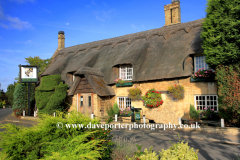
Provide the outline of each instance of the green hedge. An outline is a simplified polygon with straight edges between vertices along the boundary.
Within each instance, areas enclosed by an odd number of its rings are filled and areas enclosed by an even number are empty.
[[[64,105],[63,103],[67,95],[67,89],[68,85],[63,83],[60,75],[49,75],[51,76],[46,76],[42,77],[40,86],[36,89],[36,96],[35,94],[37,107],[39,110],[39,112],[48,113],[46,114],[51,114],[55,111],[63,111],[65,107],[65,103]]]

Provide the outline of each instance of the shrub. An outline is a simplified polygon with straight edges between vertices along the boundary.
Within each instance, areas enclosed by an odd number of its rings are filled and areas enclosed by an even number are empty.
[[[199,113],[198,112],[192,104],[190,104],[190,113],[189,111],[190,117],[194,120],[199,120]]]
[[[91,122],[92,126],[99,124],[99,120],[89,118],[80,113],[75,112],[71,112],[70,118],[61,118],[64,117],[68,117],[67,114],[57,112],[57,116],[55,117],[41,113],[40,119],[38,124],[30,128],[23,127],[19,127],[15,125],[11,124],[3,124],[0,128],[6,129],[0,133],[1,139],[0,147],[3,148],[0,158],[11,159],[25,160],[40,159],[99,159],[97,158],[105,159],[109,159],[112,151],[111,147],[113,143],[111,140],[113,136],[109,134],[111,129],[103,130],[105,129],[98,129],[93,127],[90,129],[78,127],[76,128],[70,126],[70,128],[64,127],[68,124],[82,124],[85,126]],[[62,128],[56,128],[62,125],[57,122],[61,122],[63,124]]]
[[[113,107],[114,113],[115,114],[119,115],[120,113],[120,109],[118,108],[118,104],[116,102]]]
[[[136,152],[137,148],[136,150],[135,141],[136,143],[135,137],[131,138],[129,139],[131,140],[127,140],[127,139],[122,137],[118,137],[118,139],[117,137],[114,143],[113,151],[111,155],[111,158],[114,160],[119,159],[123,160],[127,160],[126,156],[127,157],[134,157],[134,152]]]
[[[0,108],[4,108],[2,107],[6,105],[6,104],[5,100],[1,101],[0,102]]]
[[[219,115],[226,120],[227,124],[228,122],[232,123],[237,126],[240,126],[240,93],[240,68],[239,64],[234,64],[227,66],[223,66],[221,65],[217,67],[216,72],[216,77],[218,85],[218,99]]]
[[[107,113],[109,117],[113,117],[115,115],[113,107],[110,106],[109,108],[105,108],[107,109]]]
[[[189,146],[188,147],[188,142],[184,143],[184,141],[180,141],[179,139],[179,142],[174,144],[170,142],[172,146],[169,149],[165,150],[163,148],[161,152],[159,152],[161,159],[162,160],[174,159],[183,160],[198,160],[198,154],[197,156],[198,150],[195,153],[194,149]]]
[[[145,152],[141,152],[141,149],[142,145],[140,146],[136,144],[138,148],[138,150],[139,151],[135,152],[135,154],[134,158],[128,158],[128,160],[159,160],[159,155],[157,155],[157,154],[154,150],[153,152],[153,147],[151,146],[148,151],[147,148],[143,151]]]
[[[216,112],[215,114],[214,109],[210,109],[210,107],[206,107],[208,108],[204,108],[204,110],[200,111],[200,114],[199,112],[201,119],[205,119],[210,120],[218,118],[217,117]]]
[[[184,87],[180,85],[176,85],[175,83],[175,86],[170,86],[168,89],[168,91],[171,97],[174,97],[172,98],[176,99],[180,100],[184,98]]]
[[[26,110],[27,112],[28,102],[28,93],[26,87],[27,87],[26,84],[21,83],[23,84],[18,84],[15,88],[14,95],[13,106],[12,108],[14,112],[15,116],[20,116],[23,112],[23,110]]]
[[[36,102],[37,106],[39,110],[39,112],[43,112],[48,114],[52,114],[55,111],[63,111],[65,108],[65,104],[63,103],[67,95],[67,89],[68,85],[61,82],[61,76],[59,75],[49,75],[51,76],[46,76],[42,77],[40,86],[36,88],[36,96],[35,94]]]
[[[162,98],[161,96],[161,92],[156,91],[154,88],[149,90],[148,90],[144,96],[142,98],[144,105],[148,106],[149,107],[157,107],[163,104]]]
[[[140,89],[135,86],[135,88],[132,88],[128,90],[129,95],[127,96],[132,100],[141,100],[142,98],[141,93],[142,95],[142,93],[141,89]]]

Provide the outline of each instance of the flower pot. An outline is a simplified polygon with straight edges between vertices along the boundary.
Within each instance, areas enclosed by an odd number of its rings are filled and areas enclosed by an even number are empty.
[[[133,114],[131,112],[130,114],[125,114],[119,116],[123,117],[129,117]]]
[[[194,78],[192,76],[190,80],[192,81],[190,82],[214,82],[215,81],[215,77],[207,77],[209,78],[203,77],[198,77]]]
[[[131,82],[125,82],[125,83],[121,85],[120,83],[116,83],[116,86],[119,87],[128,86],[132,86],[134,84]]]

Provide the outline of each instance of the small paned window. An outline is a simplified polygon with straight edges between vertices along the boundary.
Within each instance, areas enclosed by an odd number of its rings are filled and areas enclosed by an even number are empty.
[[[196,95],[195,97],[194,95],[195,101],[195,106],[196,110],[206,110],[208,108],[212,109],[210,110],[218,111],[218,96],[216,95]]]
[[[194,61],[195,71],[196,72],[200,69],[201,70],[205,70],[210,69],[212,68],[209,68],[208,64],[205,62],[206,58],[205,56],[197,56],[199,57],[194,57]]]
[[[117,101],[119,109],[124,109],[130,107],[131,109],[131,99],[127,97],[117,97],[117,99],[118,103]]]
[[[132,80],[133,76],[133,70],[132,66],[128,65],[123,65],[125,66],[120,66],[119,73],[119,78],[123,80]]]

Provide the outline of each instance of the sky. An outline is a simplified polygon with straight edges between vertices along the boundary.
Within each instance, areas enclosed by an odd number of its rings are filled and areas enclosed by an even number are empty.
[[[3,89],[6,93],[8,84],[13,84],[15,79],[18,75],[19,71],[18,65],[29,65],[25,62],[25,58],[38,56],[43,59],[51,58],[58,46],[58,31],[65,31],[65,47],[67,47],[105,39],[116,37],[157,28],[163,27],[165,23],[164,6],[171,3],[171,0],[123,0],[119,1],[115,0],[36,0],[0,0],[0,81],[1,85],[0,89]],[[181,22],[183,23],[207,17],[205,12],[208,0],[180,0],[181,14]]]

